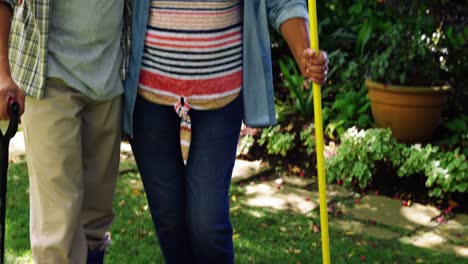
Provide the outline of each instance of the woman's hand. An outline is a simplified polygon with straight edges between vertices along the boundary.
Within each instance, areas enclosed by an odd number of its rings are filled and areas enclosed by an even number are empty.
[[[321,85],[325,84],[326,80],[327,80],[328,68],[329,61],[328,60],[327,53],[321,50],[318,54],[313,50],[309,48],[302,52],[301,56],[298,62],[301,72],[305,78],[313,82]]]
[[[318,53],[311,49],[310,50],[309,31],[307,21],[302,18],[292,18],[283,23],[280,30],[283,36],[288,44],[299,67],[304,77],[309,80],[321,85],[324,84],[327,78],[328,68],[328,58],[326,53],[322,51]]]

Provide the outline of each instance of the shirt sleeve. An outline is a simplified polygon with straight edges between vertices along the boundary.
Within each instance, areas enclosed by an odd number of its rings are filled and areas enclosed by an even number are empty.
[[[285,1],[283,0],[266,0],[267,11],[270,22],[277,31],[279,31],[282,24],[287,20],[294,18],[303,18],[308,21],[308,15],[306,1],[304,0],[289,0]]]

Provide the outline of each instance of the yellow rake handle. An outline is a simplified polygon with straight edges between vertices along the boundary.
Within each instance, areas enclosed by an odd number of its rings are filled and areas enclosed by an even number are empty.
[[[317,164],[319,187],[320,213],[321,241],[322,239],[322,253],[323,263],[330,264],[329,234],[328,229],[327,194],[326,193],[326,183],[324,163],[324,147],[323,132],[322,115],[321,92],[321,86],[313,82],[314,115],[315,121]],[[317,52],[319,51],[318,27],[317,18],[316,0],[308,0],[309,15],[311,48]]]

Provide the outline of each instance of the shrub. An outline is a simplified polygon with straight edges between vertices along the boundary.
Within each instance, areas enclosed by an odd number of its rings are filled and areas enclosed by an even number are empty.
[[[262,135],[258,142],[260,146],[266,145],[269,154],[279,154],[284,157],[290,149],[291,150],[295,145],[294,142],[295,135],[287,132],[281,133],[280,131],[281,125],[276,126],[267,128],[262,131]]]
[[[468,164],[464,155],[458,153],[458,149],[453,152],[437,153],[432,161],[425,168],[425,173],[428,178],[425,186],[433,188],[430,193],[430,195],[439,197],[446,193],[458,192],[463,193],[468,191]]]
[[[422,172],[426,178],[426,185],[430,190],[429,195],[438,197],[442,197],[450,193],[458,192],[462,193],[468,191],[468,166],[465,155],[459,153],[459,149],[452,152],[449,151],[445,152],[441,151],[439,147],[428,144],[424,147],[419,144],[408,146],[398,143],[392,135],[390,129],[380,129],[358,130],[354,127],[347,130],[342,137],[342,142],[337,150],[335,155],[327,159],[325,163],[328,180],[330,182],[341,181],[347,186],[352,186],[357,183],[361,188],[365,188],[371,182],[374,175],[374,170],[376,162],[383,161],[390,162],[397,171],[398,176],[403,177],[408,177]]]
[[[359,130],[353,127],[345,132],[341,138],[342,142],[335,155],[327,159],[325,163],[328,181],[333,182],[341,180],[347,186],[352,186],[357,183],[361,188],[365,188],[372,179],[374,166],[376,161],[388,159],[391,160],[399,160],[398,156],[399,148],[395,138],[391,136],[391,131],[388,129],[379,129]]]

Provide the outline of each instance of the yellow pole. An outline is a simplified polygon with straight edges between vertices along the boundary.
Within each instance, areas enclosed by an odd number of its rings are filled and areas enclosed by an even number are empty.
[[[321,86],[313,82],[314,111],[316,140],[317,164],[319,187],[320,213],[320,220],[323,263],[328,264],[330,263],[329,237],[328,226],[327,198],[326,191],[326,183],[324,163],[324,148],[323,131],[322,116],[321,93]],[[317,52],[319,51],[318,30],[317,15],[316,0],[308,0],[309,13],[310,33],[311,48]]]

